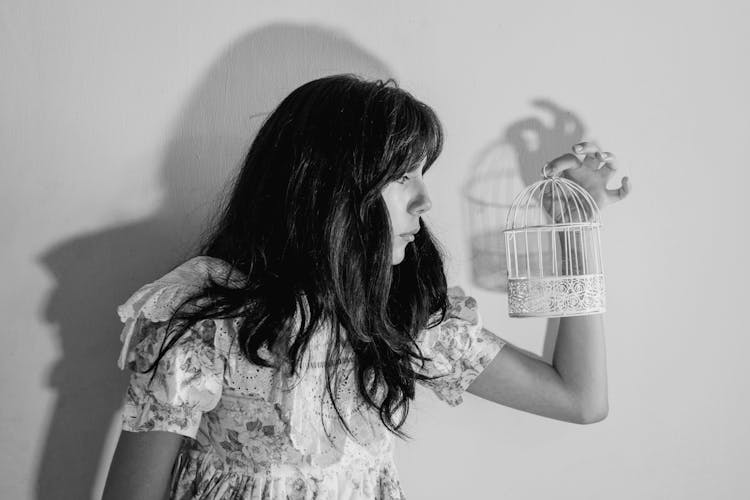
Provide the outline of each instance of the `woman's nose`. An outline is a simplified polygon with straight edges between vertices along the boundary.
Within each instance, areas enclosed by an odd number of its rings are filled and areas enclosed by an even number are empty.
[[[431,200],[428,194],[427,189],[423,187],[418,193],[415,198],[412,202],[410,209],[412,213],[421,215],[429,211],[432,205]]]

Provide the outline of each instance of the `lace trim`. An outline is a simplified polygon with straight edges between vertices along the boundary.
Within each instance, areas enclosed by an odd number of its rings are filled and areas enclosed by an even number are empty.
[[[291,368],[288,362],[284,364],[284,368],[274,374],[268,398],[279,410],[283,419],[289,423],[290,437],[293,446],[304,455],[312,466],[325,467],[343,461],[370,460],[391,450],[392,439],[390,434],[374,412],[360,396],[353,369],[339,370],[339,380],[331,382],[339,411],[349,427],[354,437],[348,433],[340,421],[326,388],[325,373],[327,347],[333,333],[331,327],[322,327],[312,338],[304,354],[298,374],[291,376]],[[341,366],[353,365],[354,357],[343,352],[341,356]],[[298,313],[294,328],[298,328],[300,319]]]
[[[605,312],[606,298],[605,280],[602,274],[594,275],[568,276],[552,278],[526,279],[512,279],[508,280],[509,315],[513,317],[520,316],[560,316],[590,314]]]

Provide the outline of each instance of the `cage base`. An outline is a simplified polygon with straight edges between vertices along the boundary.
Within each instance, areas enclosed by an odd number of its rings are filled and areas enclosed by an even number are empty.
[[[605,282],[603,274],[594,274],[590,275],[582,275],[536,278],[508,278],[508,299],[509,309],[508,313],[510,317],[554,317],[575,316],[602,313],[606,311],[606,295]]]

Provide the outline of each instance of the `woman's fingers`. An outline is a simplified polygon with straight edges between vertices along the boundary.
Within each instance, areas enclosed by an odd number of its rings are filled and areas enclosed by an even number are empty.
[[[624,176],[618,189],[607,189],[606,184],[617,169],[617,159],[613,153],[601,151],[596,143],[587,141],[576,144],[572,148],[575,154],[568,153],[554,159],[544,166],[543,171],[547,177],[560,176],[567,171],[563,176],[579,184],[591,194],[599,207],[602,208],[608,204],[619,201],[627,197],[631,190],[630,179]],[[547,207],[553,205],[547,199]],[[582,166],[587,168],[581,169]]]
[[[617,170],[612,164],[606,163],[599,168],[600,175],[602,176],[605,186],[613,174]]]
[[[583,155],[582,166],[589,168],[593,170],[597,170],[601,163],[601,161],[598,156],[601,155],[600,149],[595,142],[580,142],[572,147],[572,149],[578,156]]]
[[[549,176],[559,176],[563,171],[583,166],[581,165],[597,170],[602,161],[608,161],[608,157],[614,157],[610,152],[602,153],[598,145],[592,141],[584,141],[573,145],[572,149],[574,154],[569,153],[556,158],[548,163],[543,170]],[[578,158],[583,155],[583,160]]]
[[[599,147],[595,142],[584,141],[576,144],[572,147],[573,153],[580,155],[596,154],[601,151]]]
[[[616,166],[613,164],[616,162],[616,158],[614,154],[610,152],[604,152],[598,151],[586,154],[582,164],[594,170],[598,170],[604,166],[602,165],[610,164],[611,170],[616,170]]]
[[[559,176],[562,172],[566,170],[580,167],[582,163],[574,154],[568,153],[549,161],[542,170],[550,177],[555,176]]]
[[[612,190],[607,190],[607,194],[609,195],[611,202],[619,201],[627,197],[631,191],[631,185],[629,177],[625,176],[621,181],[621,185],[620,188]]]
[[[589,168],[593,170],[598,170],[598,169],[602,162],[595,154],[587,154],[582,161],[582,165]]]
[[[613,153],[609,152],[600,152],[595,155],[601,162],[611,163],[614,164],[617,160],[616,161],[616,157]],[[613,168],[615,168],[616,169],[617,168],[613,166]]]
[[[608,152],[599,153],[595,156],[603,163],[598,168],[599,171],[603,178],[604,178],[605,184],[617,169],[617,159],[613,154]]]

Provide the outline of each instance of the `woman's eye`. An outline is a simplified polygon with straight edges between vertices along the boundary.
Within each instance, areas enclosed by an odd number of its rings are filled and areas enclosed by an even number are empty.
[[[400,183],[402,184],[408,180],[410,178],[406,175],[404,175],[399,179],[396,181]]]

